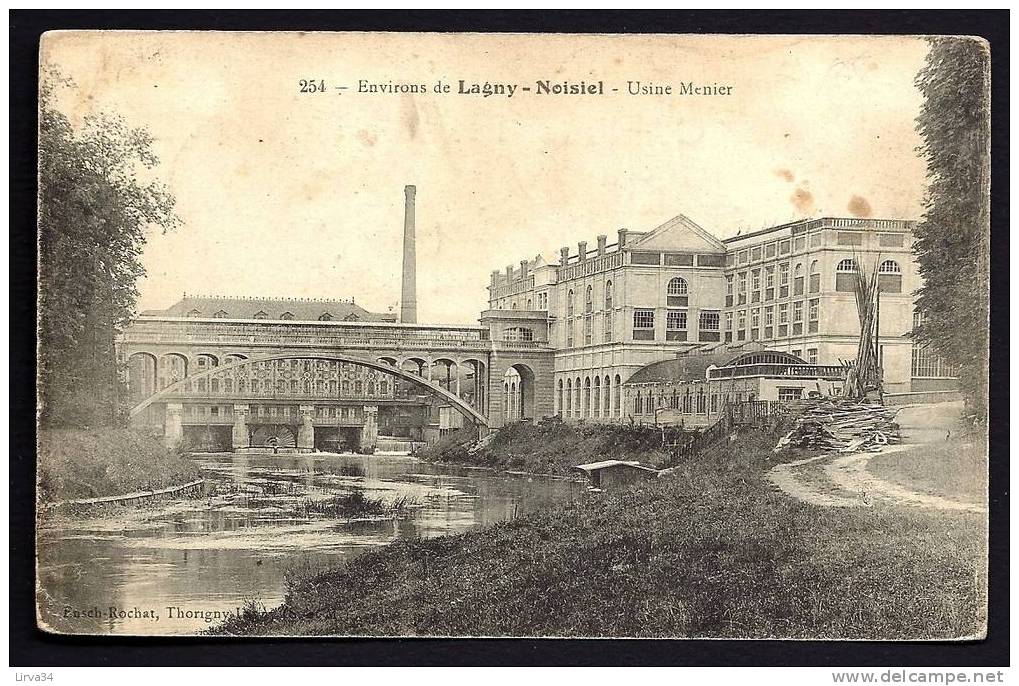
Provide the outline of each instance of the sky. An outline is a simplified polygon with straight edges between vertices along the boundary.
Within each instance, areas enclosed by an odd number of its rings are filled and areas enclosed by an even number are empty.
[[[913,83],[928,50],[923,39],[912,37],[621,36],[319,33],[58,32],[45,35],[40,59],[74,81],[57,102],[74,123],[90,112],[116,113],[152,134],[160,164],[155,173],[173,192],[182,227],[168,234],[151,231],[142,258],[148,274],[139,285],[139,309],[167,308],[184,294],[350,299],[373,311],[399,311],[404,184],[416,184],[418,322],[472,325],[485,305],[490,272],[541,254],[555,261],[559,248],[608,233],[611,243],[619,227],[644,232],[682,213],[720,238],[798,219],[828,215],[919,219],[924,189],[924,167],[913,126],[922,101]],[[538,81],[604,83],[603,95],[536,94]],[[517,85],[513,97],[458,94],[460,82]],[[420,84],[426,93],[358,93],[359,83]],[[727,96],[678,95],[680,83],[733,86]],[[630,82],[672,86],[672,95],[629,95]],[[300,81],[326,82],[326,92],[300,93]],[[450,93],[433,92],[439,81],[450,85]]]

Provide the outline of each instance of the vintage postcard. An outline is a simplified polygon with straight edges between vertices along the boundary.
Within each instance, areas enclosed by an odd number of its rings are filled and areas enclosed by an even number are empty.
[[[125,635],[762,638],[953,640],[985,636],[987,615],[987,424],[990,54],[986,41],[966,37],[868,36],[57,31],[43,35],[40,51],[40,129],[37,624],[48,633]]]

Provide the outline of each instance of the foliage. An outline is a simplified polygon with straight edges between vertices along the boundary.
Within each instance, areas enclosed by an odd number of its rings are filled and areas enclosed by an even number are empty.
[[[989,54],[987,45],[976,39],[961,37],[932,37],[925,67],[915,80],[925,100],[915,126],[924,141],[921,150],[926,156],[928,188],[925,200],[925,212],[917,228],[914,248],[924,284],[918,292],[917,306],[922,322],[914,331],[914,336],[959,370],[961,389],[971,410],[980,417],[986,416],[988,336],[989,254],[989,174],[990,152]]]
[[[188,456],[168,450],[157,440],[128,429],[103,427],[86,430],[69,428],[40,429],[38,444],[38,497],[44,502],[118,495],[185,484],[200,478],[200,470]]]
[[[54,426],[94,426],[118,421],[119,374],[114,349],[115,336],[132,315],[137,295],[136,280],[145,273],[139,258],[150,226],[171,231],[179,222],[173,211],[174,197],[156,180],[143,180],[158,163],[149,133],[143,129],[129,127],[121,117],[89,114],[77,129],[56,107],[57,89],[73,87],[53,74],[46,75],[40,94],[39,160],[39,394],[41,423]]]
[[[534,423],[524,422],[512,423],[500,429],[480,446],[474,447],[473,432],[454,433],[423,449],[418,455],[426,460],[546,474],[568,475],[575,465],[608,459],[637,460],[654,467],[665,467],[673,462],[671,450],[664,448],[665,444],[686,444],[695,438],[696,432],[652,427],[593,423],[567,424],[555,416]]]

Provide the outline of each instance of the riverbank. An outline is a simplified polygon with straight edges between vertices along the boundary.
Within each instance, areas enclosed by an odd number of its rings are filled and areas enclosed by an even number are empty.
[[[38,499],[43,503],[105,497],[161,490],[194,482],[200,478],[200,470],[190,457],[165,449],[159,441],[126,428],[103,427],[89,430],[77,429],[40,429],[38,437]]]
[[[536,423],[522,422],[505,426],[476,448],[473,432],[457,432],[442,438],[434,444],[421,449],[414,455],[429,462],[517,473],[575,477],[574,466],[606,459],[635,460],[656,468],[670,467],[670,455],[662,447],[663,441],[662,430],[653,427],[598,424],[570,424],[551,418]],[[691,440],[693,433],[669,430],[666,441]]]
[[[455,536],[402,541],[362,555],[333,570],[306,578],[292,587],[283,606],[266,613],[250,611],[214,630],[219,634],[262,635],[600,636],[855,639],[943,639],[980,635],[984,628],[986,519],[969,513],[930,511],[881,504],[856,510],[816,507],[788,497],[770,485],[764,474],[778,461],[771,451],[777,439],[775,432],[750,431],[736,441],[680,464],[667,476],[631,488],[545,509],[515,520]],[[782,461],[808,457],[784,454]]]

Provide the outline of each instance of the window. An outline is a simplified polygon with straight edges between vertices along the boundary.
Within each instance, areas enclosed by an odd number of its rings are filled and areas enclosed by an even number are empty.
[[[809,285],[809,293],[816,293],[820,292],[820,281],[821,277],[819,269],[819,263],[817,260],[813,260],[810,264]]]
[[[576,325],[574,319],[569,321],[565,322],[565,327],[567,334],[567,342],[566,344],[568,348],[573,348],[575,340],[574,337],[574,329]]]
[[[793,281],[794,287],[794,295],[800,296],[804,294],[804,285],[803,264],[797,263],[794,269],[794,277]]]
[[[913,378],[953,378],[957,372],[941,358],[929,348],[915,343],[912,349],[911,374]]]
[[[765,246],[765,258],[773,258],[776,254],[776,243],[770,243]]]
[[[793,304],[793,335],[799,335],[803,333],[803,301],[795,301]]]
[[[847,257],[839,262],[836,269],[836,275],[835,290],[839,292],[853,292],[855,283],[857,278],[856,274],[858,269],[855,260]]]
[[[782,298],[788,297],[789,293],[789,278],[790,266],[787,262],[779,265],[779,282],[780,288],[779,297]]]
[[[542,292],[537,294],[538,309],[547,311],[548,307],[548,292]]]
[[[765,268],[765,301],[769,301],[774,299],[775,272],[775,268],[773,265]]]
[[[807,362],[812,365],[816,365],[818,362],[818,348],[807,348]]]
[[[720,333],[720,313],[716,311],[702,311],[699,316],[699,330],[698,339],[701,341],[712,341],[716,342],[721,340]]]
[[[344,321],[351,322],[360,320],[360,317],[355,313],[350,313],[344,317]]]
[[[529,297],[526,301],[526,309],[529,311],[533,309],[533,303],[532,301]],[[356,315],[350,315],[355,318],[356,318]],[[347,317],[348,320],[351,317]]]
[[[589,314],[584,317],[584,345],[591,345],[593,341],[593,316]]]
[[[726,307],[731,307],[733,303],[733,297],[734,277],[731,275],[726,275],[726,292],[725,301]]]
[[[634,265],[661,265],[661,253],[655,252],[632,252],[630,262]]]
[[[779,315],[778,337],[784,337],[788,335],[788,323],[789,319],[788,304],[784,303],[779,305],[778,311]]]
[[[253,315],[253,319],[267,319],[269,315],[265,312],[260,310]]]
[[[606,281],[605,288],[605,309],[610,311],[613,307],[613,284],[611,280]]]
[[[575,295],[574,290],[570,289],[567,295],[567,317],[574,317],[575,301]]]
[[[818,332],[819,308],[820,299],[814,299],[809,300],[808,315],[808,333],[814,333]]]
[[[773,337],[774,315],[774,306],[769,306],[764,309],[764,332],[763,339],[769,339]]]
[[[725,262],[721,254],[701,254],[697,256],[697,265],[701,267],[723,267]]]
[[[790,241],[787,239],[779,242],[779,254],[788,254],[790,251]]]
[[[761,282],[760,269],[756,269],[751,271],[751,302],[760,302],[760,292]]]
[[[281,320],[293,320],[294,318],[294,314],[288,311],[289,312],[284,312],[280,317]]]
[[[219,310],[213,314],[214,319],[215,318],[225,318],[229,315],[228,314],[227,312],[223,310]]]
[[[330,313],[326,312],[323,312],[318,318],[319,321],[330,321],[334,318],[333,317]]]
[[[878,283],[880,291],[884,293],[901,293],[902,289],[902,274],[901,269],[897,262],[890,260],[886,260],[879,265],[878,274]]]
[[[655,314],[653,309],[635,309],[633,321],[633,340],[654,340],[654,316]]]
[[[694,262],[694,255],[690,253],[665,253],[664,258],[664,262],[665,266],[693,266]]]
[[[738,256],[738,262],[740,265],[748,263],[749,256],[748,251],[744,249],[744,250],[739,251]]]
[[[805,249],[806,245],[806,238],[803,236],[799,236],[794,239],[794,243],[793,250],[797,252]]]
[[[677,341],[683,341],[687,340],[687,312],[683,310],[671,310],[667,312],[667,325],[666,340]]]
[[[879,246],[884,247],[904,247],[904,236],[901,234],[878,234],[878,238]]]
[[[738,274],[738,304],[745,304],[747,298],[746,294],[747,288],[747,275],[745,271]]]
[[[613,337],[613,312],[609,311],[605,311],[603,318],[603,342],[611,342]]]
[[[589,285],[586,287],[585,306],[585,312],[590,314],[593,310],[593,286]]]
[[[512,310],[516,310],[517,308],[517,302],[515,301],[514,300],[511,304],[511,308]]]
[[[188,311],[186,315],[186,317],[191,318],[196,318],[201,317],[201,311],[196,309],[191,309],[193,310]]]
[[[725,313],[725,339],[728,343],[732,341],[733,319],[733,314],[730,310]]]
[[[862,232],[845,232],[841,231],[837,233],[837,244],[840,245],[861,246],[863,243],[863,236]]]
[[[751,323],[750,340],[756,340],[759,338],[760,316],[760,308],[755,308],[751,310]]]
[[[745,340],[746,336],[745,330],[746,328],[746,310],[739,310],[737,313],[737,340]]]
[[[794,401],[802,399],[802,388],[780,387],[778,389],[778,400],[783,402]]]
[[[688,286],[686,280],[680,277],[674,277],[669,282],[667,288],[667,305],[670,307],[685,307],[688,303]]]
[[[761,259],[761,248],[762,247],[758,246],[751,249],[751,261],[757,261]]]
[[[532,329],[524,327],[512,327],[505,330],[504,335],[504,341],[533,341],[533,333]]]

